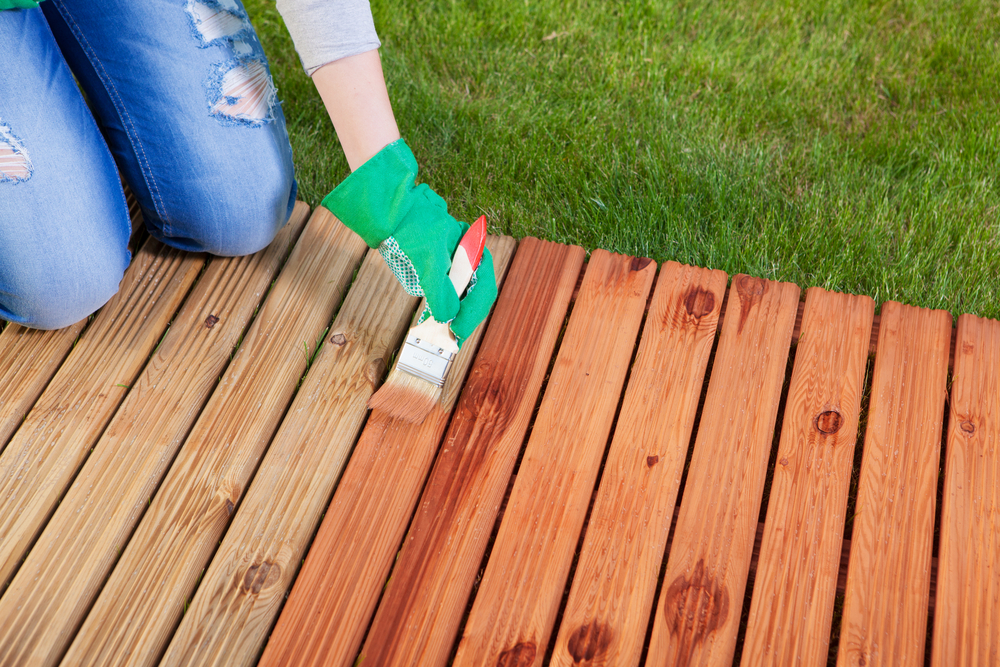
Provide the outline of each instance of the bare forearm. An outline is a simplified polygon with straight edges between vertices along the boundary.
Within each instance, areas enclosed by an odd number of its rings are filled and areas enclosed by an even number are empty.
[[[312,78],[331,118],[351,169],[356,169],[390,143],[401,137],[393,114],[386,87],[378,51],[372,50],[364,53],[340,59],[322,66],[313,73]]]

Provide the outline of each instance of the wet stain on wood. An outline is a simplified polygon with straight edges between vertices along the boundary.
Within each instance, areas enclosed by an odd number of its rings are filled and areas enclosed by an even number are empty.
[[[815,428],[822,433],[826,435],[830,435],[838,432],[842,425],[843,419],[840,413],[835,410],[828,410],[818,414],[814,421]]]
[[[703,642],[707,636],[722,626],[727,621],[730,603],[728,590],[708,572],[703,559],[699,559],[689,578],[682,574],[673,581],[665,592],[663,607],[669,631],[680,643],[677,664],[687,664],[695,647]]]
[[[204,321],[205,327],[209,329],[213,328],[215,324],[219,322],[219,318],[211,313]]]
[[[281,576],[281,570],[280,566],[269,561],[265,561],[259,565],[251,566],[246,572],[243,579],[242,592],[249,595],[257,595],[263,590],[275,584]]]
[[[534,662],[537,652],[535,643],[530,642],[521,642],[500,654],[496,663],[496,667],[530,667]]]
[[[767,282],[762,279],[745,275],[741,275],[735,280],[737,293],[739,296],[741,311],[738,326],[738,334],[742,333],[746,321],[752,308],[760,302],[762,296],[767,290]]]
[[[612,627],[594,620],[589,624],[578,627],[572,634],[568,643],[568,650],[575,663],[580,663],[594,660],[603,657],[607,652],[613,640],[614,635]]]

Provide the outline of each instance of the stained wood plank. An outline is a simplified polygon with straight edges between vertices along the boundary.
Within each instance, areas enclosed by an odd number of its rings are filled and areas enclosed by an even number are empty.
[[[555,345],[584,256],[583,248],[564,246],[529,238],[522,240],[482,344],[431,473],[361,654],[362,664],[442,666],[448,659],[472,588]]]
[[[53,331],[43,331],[30,329],[14,324],[7,325],[0,334],[0,451],[1,453],[67,355],[86,323],[85,319],[74,325]]]
[[[180,445],[218,381],[236,343],[306,220],[309,208],[300,202],[284,229],[266,250],[243,258],[213,258],[143,372],[117,412],[0,602],[0,664],[56,665],[137,523]]]
[[[454,665],[540,664],[553,627],[617,408],[657,266],[651,260],[618,255],[599,250],[593,252],[540,408],[494,545],[455,658]]]
[[[311,217],[226,372],[192,430],[145,515],[69,649],[62,664],[152,664],[159,659],[191,595],[282,416],[307,365],[306,346],[312,351],[341,298],[354,270],[366,250],[362,241],[338,222],[326,209],[318,208]]]
[[[668,263],[662,267],[640,344],[572,584],[552,658],[552,665],[597,664],[639,664],[687,451],[728,278],[726,273]]]
[[[936,497],[952,317],[947,312],[926,310],[887,301],[882,307],[878,349],[873,376],[870,409],[863,451],[837,665],[923,665],[927,632],[929,587]]]
[[[801,334],[784,413],[784,418],[743,652],[741,665],[823,665],[827,663],[848,496],[875,302],[868,297],[847,295],[813,288],[807,291]]]
[[[1000,664],[1000,522],[1000,322],[967,315],[959,317],[944,473],[938,577],[932,649],[932,666],[943,667]]]
[[[260,665],[352,665],[411,516],[485,326],[482,325],[465,341],[443,391],[442,400],[421,424],[406,424],[378,411],[372,413],[353,452],[294,587],[267,644]],[[516,243],[511,237],[489,237],[487,244],[494,258],[498,287],[502,283]]]
[[[661,594],[657,604],[647,665],[729,665],[732,661],[768,461],[800,290],[795,284],[774,282],[742,275],[734,277],[724,321],[668,560]]]
[[[150,238],[134,258],[117,293],[98,313],[0,456],[0,590],[9,582],[20,562],[139,373],[204,264],[204,256],[173,250]]]

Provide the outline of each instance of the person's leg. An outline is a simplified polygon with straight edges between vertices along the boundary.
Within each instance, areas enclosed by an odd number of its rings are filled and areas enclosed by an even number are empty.
[[[285,123],[261,46],[238,0],[164,0],[140,2],[129,0],[49,0],[41,5],[63,52],[77,76],[123,174],[139,200],[151,234],[177,248],[223,255],[243,255],[265,247],[287,220],[295,201],[294,169]]]
[[[130,258],[127,248],[131,225],[118,174],[111,156],[39,9],[0,11],[0,62],[5,72],[0,77],[0,318],[36,328],[54,329],[76,323],[104,304],[115,293]]]

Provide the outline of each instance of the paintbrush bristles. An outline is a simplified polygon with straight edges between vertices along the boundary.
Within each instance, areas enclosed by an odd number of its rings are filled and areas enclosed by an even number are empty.
[[[400,370],[397,365],[390,373],[385,383],[369,400],[367,405],[370,409],[383,411],[407,423],[422,423],[441,397],[441,388],[432,383]]]

